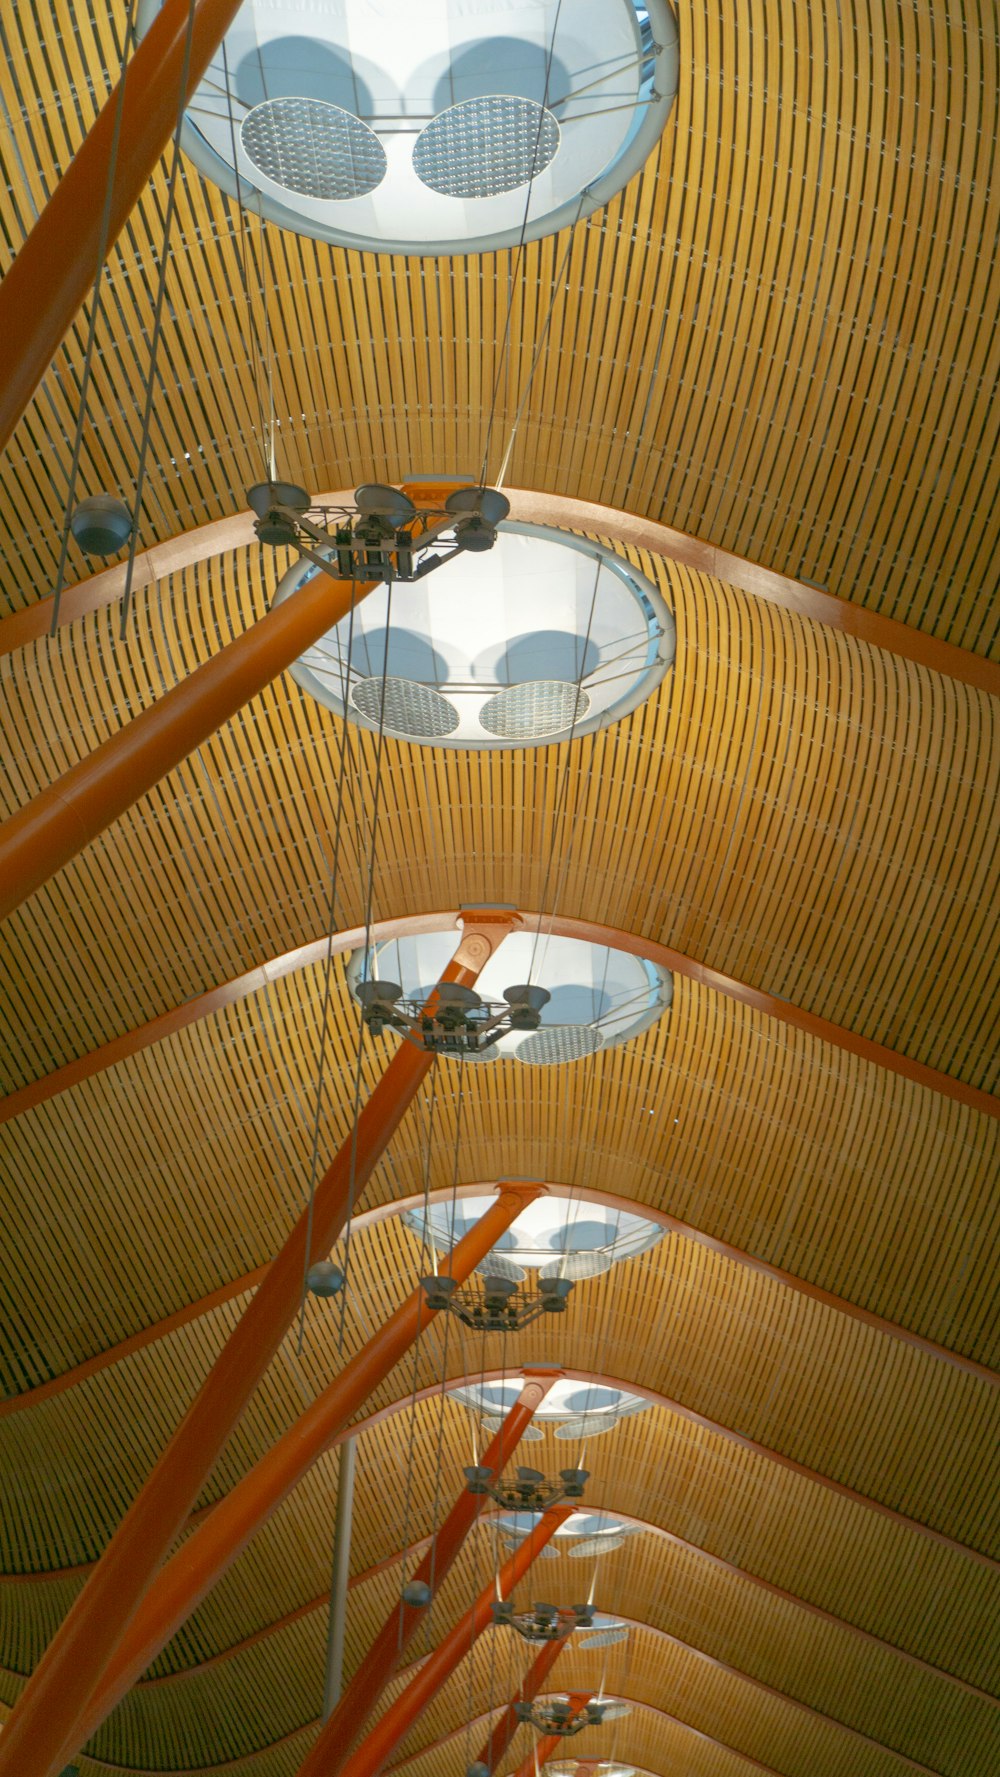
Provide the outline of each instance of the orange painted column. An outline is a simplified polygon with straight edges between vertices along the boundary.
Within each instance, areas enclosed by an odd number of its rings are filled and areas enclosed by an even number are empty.
[[[482,1633],[492,1622],[492,1606],[495,1600],[507,1598],[560,1525],[572,1514],[570,1505],[546,1510],[532,1531],[502,1567],[498,1579],[490,1581],[466,1613],[422,1665],[416,1675],[342,1767],[343,1777],[378,1777],[390,1757]],[[327,1764],[319,1765],[325,1777]]]
[[[53,193],[0,285],[0,450],[6,444],[96,278],[119,102],[120,81]],[[106,245],[114,243],[172,136],[180,111],[198,85],[239,8],[241,0],[197,0],[188,48],[190,0],[167,0],[132,56],[126,71]]]
[[[327,1449],[434,1316],[419,1286],[324,1392],[187,1539],[150,1586],[85,1710],[81,1715],[67,1757],[80,1748],[310,1468]],[[467,1278],[527,1205],[545,1191],[543,1186],[510,1185],[502,1187],[497,1200],[457,1244],[442,1270],[460,1282]]]
[[[77,1731],[83,1712],[150,1583],[181,1531],[204,1483],[296,1313],[307,1263],[308,1217],[304,1214],[264,1278],[183,1419],[25,1687],[0,1736],[0,1777],[47,1777],[61,1769],[87,1736]],[[349,1137],[315,1191],[308,1264],[325,1255],[345,1225],[351,1199],[367,1181],[434,1059],[405,1040],[359,1116],[355,1138]],[[443,978],[471,985],[517,916],[476,911]]]
[[[566,1644],[567,1636],[544,1644],[525,1675],[518,1692],[490,1733],[477,1761],[492,1774],[507,1751],[521,1723],[516,1711],[516,1704],[523,1702],[529,1703],[534,1700]],[[555,1743],[558,1737],[550,1736]]]
[[[374,583],[341,582],[319,573],[78,763],[0,826],[0,920],[6,917],[277,676],[372,589]]]
[[[363,1733],[382,1692],[422,1623],[426,1621],[426,1609],[401,1603],[392,1610],[299,1769],[299,1777],[335,1777],[346,1762],[353,1745]],[[488,1495],[474,1495],[465,1488],[448,1515],[412,1578],[427,1583],[433,1593],[440,1587],[469,1532],[487,1502]],[[478,1461],[499,1476],[536,1409],[556,1379],[557,1371],[528,1378],[518,1399]]]

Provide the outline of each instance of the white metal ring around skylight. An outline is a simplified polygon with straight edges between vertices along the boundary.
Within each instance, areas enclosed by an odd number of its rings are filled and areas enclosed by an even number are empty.
[[[666,0],[466,0],[364,0],[304,7],[299,0],[245,0],[193,97],[183,121],[183,147],[203,174],[247,207],[281,226],[344,246],[415,254],[488,251],[552,233],[608,202],[646,161],[663,132],[678,87],[678,25]],[[139,32],[146,30],[163,0],[139,0]]]
[[[423,580],[378,587],[358,605],[353,618],[339,622],[292,666],[292,677],[319,701],[362,726],[420,743],[469,748],[499,748],[543,744],[576,738],[621,719],[654,691],[672,664],[676,648],[674,619],[657,587],[624,558],[592,542],[546,527],[504,522],[491,551],[460,554]],[[274,601],[281,602],[320,571],[306,560],[293,566],[281,579]]]
[[[538,1065],[559,1063],[628,1041],[652,1026],[668,1009],[672,1001],[672,977],[665,969],[632,954],[579,939],[522,932],[510,933],[481,972],[476,989],[486,1001],[501,1001],[504,989],[514,983],[531,983],[545,988],[551,996],[541,1012],[541,1026],[536,1032],[509,1032],[479,1058],[467,1057],[470,1066],[506,1058]],[[454,933],[440,932],[392,938],[368,951],[353,952],[348,963],[348,982],[354,993],[363,980],[377,979],[399,983],[406,998],[423,1002],[442,976],[455,947]]]

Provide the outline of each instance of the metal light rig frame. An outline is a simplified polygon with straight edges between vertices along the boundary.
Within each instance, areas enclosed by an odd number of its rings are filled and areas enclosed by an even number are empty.
[[[544,1314],[565,1312],[573,1280],[557,1277],[539,1278],[537,1290],[520,1290],[516,1283],[506,1278],[483,1276],[476,1287],[460,1288],[454,1279],[446,1275],[436,1275],[420,1279],[428,1307],[436,1311],[446,1311],[456,1315],[469,1330],[484,1333],[516,1333]]]
[[[541,986],[520,983],[504,990],[503,1003],[484,1000],[476,991],[457,983],[439,983],[423,1001],[405,996],[399,983],[375,979],[361,982],[356,990],[365,1024],[374,1037],[391,1028],[428,1052],[447,1055],[482,1054],[511,1032],[532,1032],[539,1028],[542,1009],[552,996]]]
[[[524,1639],[533,1643],[545,1643],[561,1639],[578,1630],[591,1627],[595,1613],[593,1606],[581,1604],[568,1607],[559,1607],[546,1603],[536,1602],[529,1611],[516,1611],[512,1600],[503,1600],[492,1603],[491,1608],[494,1624],[511,1628]],[[530,1705],[524,1704],[520,1707],[528,1712],[521,1719],[530,1719]]]
[[[291,547],[337,579],[387,583],[418,581],[460,553],[482,553],[494,547],[498,524],[510,513],[509,501],[498,490],[470,485],[455,489],[441,506],[419,510],[407,493],[386,484],[365,484],[356,490],[354,508],[316,506],[306,490],[293,484],[270,480],[247,489],[247,500],[256,516],[254,529],[260,541],[275,547]]]
[[[531,1723],[541,1736],[571,1737],[589,1726],[599,1725],[603,1720],[604,1708],[601,1703],[587,1700],[578,1693],[563,1699],[536,1700],[532,1703],[515,1703],[514,1709],[519,1721]]]
[[[468,1492],[475,1495],[488,1495],[505,1512],[542,1512],[565,1500],[582,1498],[589,1471],[578,1469],[561,1470],[559,1480],[547,1480],[542,1472],[529,1467],[517,1467],[515,1481],[506,1481],[491,1468],[482,1466],[469,1466],[464,1469]]]

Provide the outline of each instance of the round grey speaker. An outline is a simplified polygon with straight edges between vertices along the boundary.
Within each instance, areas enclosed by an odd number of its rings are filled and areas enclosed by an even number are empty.
[[[240,127],[241,146],[255,170],[282,188],[303,197],[330,202],[349,200],[371,193],[383,180],[387,167],[387,156],[377,136],[361,119],[331,103],[307,97],[285,96],[266,100],[249,110]]]
[[[132,518],[128,507],[118,497],[102,494],[86,498],[77,505],[70,519],[70,530],[77,544],[88,554],[106,556],[118,553],[129,541],[132,530]]]
[[[413,167],[422,183],[442,195],[462,199],[494,197],[525,185],[551,163],[560,145],[560,128],[555,116],[536,101],[516,95],[486,95],[465,100],[442,111],[420,132],[413,150]]]

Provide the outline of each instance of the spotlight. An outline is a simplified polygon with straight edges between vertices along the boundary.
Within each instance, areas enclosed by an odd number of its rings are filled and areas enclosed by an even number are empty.
[[[408,1582],[403,1586],[401,1595],[403,1602],[409,1606],[422,1609],[427,1607],[431,1602],[433,1594],[429,1585],[425,1582],[413,1580]]]

